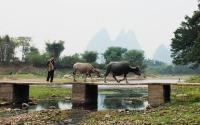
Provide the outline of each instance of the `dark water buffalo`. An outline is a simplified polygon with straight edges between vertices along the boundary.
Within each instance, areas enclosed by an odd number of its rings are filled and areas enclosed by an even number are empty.
[[[85,74],[86,75],[84,80],[85,82],[88,75],[91,77],[92,80],[91,73],[95,73],[99,78],[100,76],[100,72],[96,69],[89,63],[78,63],[80,62],[76,63],[73,65],[73,73],[74,81],[76,81],[75,76],[78,72],[80,74]]]
[[[127,62],[112,62],[108,64],[107,67],[106,71],[105,76],[104,82],[106,83],[106,78],[110,72],[111,73],[112,73],[114,79],[118,82],[122,81],[126,79],[126,83],[128,83],[127,79],[127,75],[129,72],[133,72],[135,74],[140,76],[141,74],[140,69],[137,67],[131,67],[129,63]],[[121,76],[119,75],[124,75],[124,78],[120,80],[117,79],[116,76]]]

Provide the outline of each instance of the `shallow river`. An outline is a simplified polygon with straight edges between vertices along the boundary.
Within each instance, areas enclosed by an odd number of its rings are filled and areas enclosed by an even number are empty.
[[[130,89],[128,88],[118,89],[114,88],[116,89],[100,89],[99,91],[97,108],[93,110],[100,110],[115,109],[119,109],[138,110],[143,110],[148,104],[147,100],[146,102],[147,93],[147,89],[145,88],[135,88]],[[41,100],[43,101],[39,101],[37,105],[31,106],[29,109],[29,111],[38,111],[52,107],[57,108],[63,110],[68,109],[72,109],[73,105],[71,101],[69,100]]]
[[[141,110],[145,109],[148,104],[147,99],[148,94],[147,89],[147,85],[130,85],[127,84],[123,85],[111,85],[113,86],[105,85],[99,85],[98,88],[99,92],[98,97],[98,103],[94,110],[98,110],[98,111],[102,110],[113,109],[120,109],[137,110]],[[55,108],[61,109],[62,110],[69,109],[73,109],[73,105],[71,101],[69,100],[44,100],[39,102],[38,103],[38,104],[29,108],[29,111],[37,111],[41,110],[46,109],[53,106]],[[147,83],[151,82],[156,83],[173,83],[182,82],[182,80],[178,79],[148,79],[146,80],[131,80],[128,82],[133,83]],[[63,85],[65,86],[60,86],[66,88],[70,88],[73,86],[69,85]],[[59,86],[54,86],[57,87]]]

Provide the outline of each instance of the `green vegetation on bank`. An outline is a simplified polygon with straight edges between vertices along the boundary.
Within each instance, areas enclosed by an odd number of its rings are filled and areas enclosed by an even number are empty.
[[[122,125],[126,124],[133,125],[135,124],[140,125],[144,125],[144,124],[148,125],[157,124],[161,125],[168,124],[180,125],[185,124],[196,124],[194,125],[200,124],[200,87],[195,87],[177,86],[173,86],[172,89],[172,102],[159,107],[144,111],[124,111],[122,112],[114,110],[109,111],[105,111],[93,112],[87,115],[81,122],[81,124],[93,125],[94,124],[98,125],[102,124],[107,125],[113,124]]]
[[[51,85],[49,86],[30,86],[30,98],[39,99],[46,99],[52,97],[62,98],[64,99],[66,97],[71,97],[71,89],[65,88],[52,87]]]
[[[187,82],[194,83],[200,83],[200,76],[199,75],[197,76],[193,76],[188,79]]]
[[[80,114],[81,120],[79,124],[84,125],[113,125],[111,124],[120,125],[163,125],[182,125],[191,124],[196,125],[200,124],[200,87],[178,86],[172,86],[172,100],[171,102],[155,108],[148,109],[144,111],[129,111],[117,110],[95,111],[74,111],[79,114]],[[34,112],[26,114],[21,115],[16,117],[12,117],[12,121],[11,122],[28,124],[32,123],[38,123],[61,123],[67,119],[71,119],[70,114],[75,110],[46,110],[39,112]],[[31,85],[31,90],[34,94],[39,93],[36,95],[43,95],[47,91],[55,91],[52,93],[59,93],[62,91],[66,92],[66,89],[62,90],[59,88],[54,88],[57,90],[52,90],[52,88],[39,88]],[[4,117],[4,121],[9,121],[10,117]],[[0,117],[0,124],[3,120]],[[64,95],[68,93],[62,94]],[[48,113],[48,117],[46,116]]]

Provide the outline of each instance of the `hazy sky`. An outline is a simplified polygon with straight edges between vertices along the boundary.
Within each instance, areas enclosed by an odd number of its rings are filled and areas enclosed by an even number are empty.
[[[155,50],[161,43],[170,44],[173,33],[183,20],[186,15],[191,15],[193,11],[197,9],[197,0],[0,0],[0,35],[8,34],[12,36],[28,36],[32,37],[34,42],[32,44],[44,51],[45,41],[50,40],[62,40],[66,41],[65,46],[66,49],[62,55],[67,55],[84,51],[89,41],[97,32],[103,28],[107,30],[112,39],[115,39],[118,34],[122,29],[126,30],[133,30],[145,53],[148,57],[152,57]]]

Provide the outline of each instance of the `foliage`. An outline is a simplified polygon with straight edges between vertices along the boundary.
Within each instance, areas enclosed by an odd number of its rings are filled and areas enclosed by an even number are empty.
[[[26,55],[26,59],[25,57],[26,63],[31,64],[34,66],[38,67],[45,66],[46,66],[47,61],[49,57],[49,54],[47,53],[40,54],[37,48],[33,47],[30,47],[30,49],[28,53]]]
[[[169,75],[173,74],[172,75],[178,74],[182,75],[183,74],[196,74],[200,73],[200,67],[199,67],[195,69],[191,69],[190,66],[186,65],[169,65],[165,63],[159,61],[147,59],[147,60],[144,61],[144,63],[147,67],[145,72],[147,73],[145,74],[156,74],[154,75],[161,74],[171,74]]]
[[[109,47],[105,52],[104,54],[103,54],[106,61],[106,65],[107,64],[112,61],[118,61],[122,60],[122,57],[125,52],[127,52],[127,49],[119,47]]]
[[[76,54],[69,56],[65,56],[61,59],[60,64],[62,67],[71,68],[72,68],[73,64],[77,62],[83,62],[83,61],[80,57],[80,55],[76,53]]]
[[[19,37],[15,38],[15,40],[16,41],[18,45],[22,47],[22,61],[25,61],[25,57],[28,52],[30,48],[29,49],[30,45],[31,40],[32,41],[31,37]]]
[[[186,80],[187,82],[194,83],[200,83],[200,76],[199,75],[197,76],[193,76]]]
[[[58,42],[54,41],[53,43],[47,42],[46,45],[46,51],[51,55],[55,56],[56,60],[57,59],[59,58],[61,53],[64,49],[64,41],[60,40]]]
[[[144,60],[144,65],[148,66],[147,67],[145,70],[146,74],[160,74],[160,72],[164,70],[167,66],[168,65],[164,63],[159,61],[147,59]]]
[[[126,52],[123,57],[123,60],[129,61],[132,66],[139,66],[142,70],[145,69],[146,65],[144,63],[144,58],[145,60],[144,53],[143,51],[134,50],[130,50]]]
[[[14,40],[7,35],[6,36],[0,37],[0,62],[5,63],[3,62],[9,63],[13,61],[14,60],[15,48],[17,45]]]
[[[98,53],[94,51],[85,51],[82,55],[81,53],[83,60],[84,60],[89,63],[94,63],[97,59]]]
[[[175,64],[181,64],[185,65],[186,64],[190,64],[194,67],[196,67],[199,65],[200,61],[200,22],[200,6],[199,4],[199,8],[196,12],[195,10],[193,14],[191,17],[187,16],[185,17],[185,21],[182,22],[180,27],[174,32],[174,37],[172,40],[172,45],[171,43],[172,50],[171,48],[172,53],[173,61]]]
[[[162,74],[195,74],[200,73],[200,68],[192,69],[187,65],[168,65],[168,66],[159,72]]]

